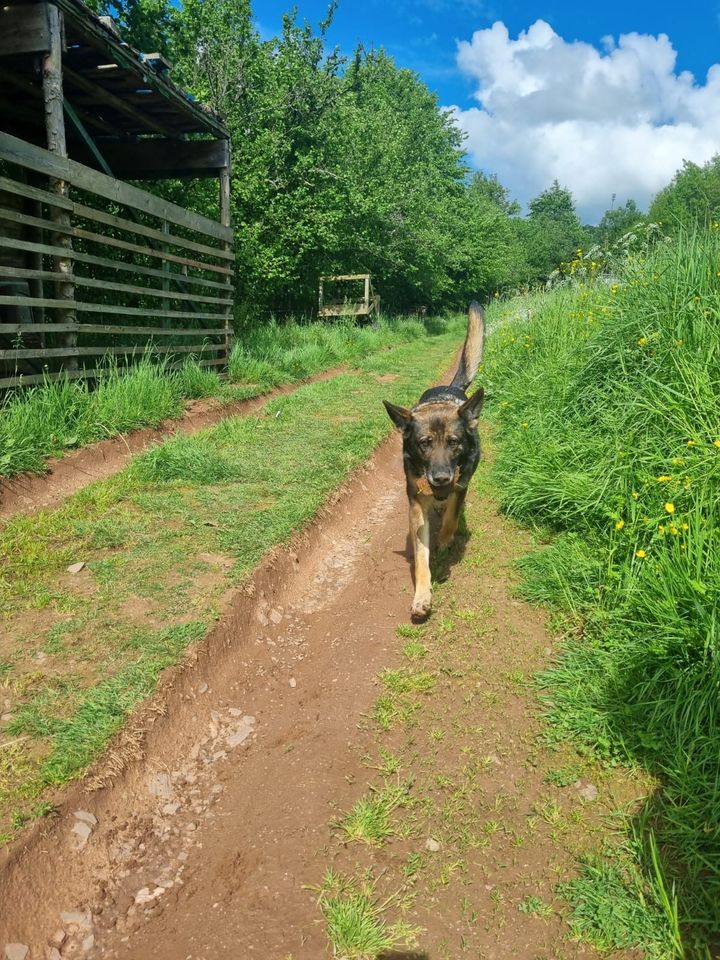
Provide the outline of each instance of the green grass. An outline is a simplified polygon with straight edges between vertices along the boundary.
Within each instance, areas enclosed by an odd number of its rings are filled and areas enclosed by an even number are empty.
[[[167,361],[153,356],[150,349],[136,365],[126,370],[108,359],[104,375],[93,390],[84,380],[60,380],[6,394],[0,403],[0,476],[10,476],[25,471],[43,471],[49,456],[61,456],[65,451],[144,426],[157,426],[165,419],[181,417],[186,400],[214,396],[225,402],[261,394],[279,384],[292,383],[339,364],[354,364],[377,352],[447,330],[447,322],[384,318],[369,328],[350,323],[271,323],[248,329],[234,344],[229,364],[229,382],[223,382],[215,372],[203,368],[191,357],[176,371],[169,370]]]
[[[541,680],[553,736],[566,737],[608,762],[626,762],[647,769],[660,782],[637,822],[654,827],[661,874],[675,887],[684,948],[692,952],[720,939],[720,716],[717,699],[720,670],[720,241],[716,230],[661,244],[627,261],[614,285],[570,286],[497,306],[485,371],[497,433],[496,487],[508,514],[535,527],[547,546],[521,561],[524,597],[553,607],[566,635],[562,656]],[[649,884],[657,884],[657,872],[647,857],[642,866]],[[606,882],[609,898],[618,885]]]
[[[372,789],[367,796],[361,798],[346,815],[341,818],[338,825],[348,840],[376,845],[382,844],[394,833],[390,818],[394,811],[408,803],[408,787],[401,785],[392,786],[386,783],[379,789]]]
[[[400,920],[392,924],[387,922],[384,915],[393,904],[393,897],[380,903],[372,879],[365,876],[354,880],[328,869],[319,892],[318,902],[326,925],[327,935],[335,957],[339,960],[376,960],[382,954],[400,947],[412,947],[419,931]]]
[[[313,517],[326,498],[392,429],[381,402],[387,395],[408,403],[447,366],[460,337],[455,333],[408,344],[358,363],[363,369],[305,386],[272,401],[252,416],[230,418],[193,436],[176,436],[138,456],[124,472],[88,487],[57,508],[4,523],[0,543],[0,681],[11,700],[10,735],[21,738],[18,751],[1,751],[8,768],[0,768],[0,831],[11,809],[24,810],[45,788],[80,774],[102,749],[136,704],[152,691],[161,670],[180,659],[186,646],[202,637],[219,615],[221,598],[231,585],[241,583],[269,548],[288,539]],[[70,576],[65,568],[80,559],[87,564],[81,574]],[[393,375],[391,385],[378,381],[378,372]],[[309,458],[308,450],[323,453]]]

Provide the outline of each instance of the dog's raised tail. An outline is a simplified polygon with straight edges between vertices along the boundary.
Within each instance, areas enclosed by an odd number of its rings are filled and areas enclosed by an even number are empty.
[[[467,332],[458,368],[451,382],[451,386],[465,391],[473,381],[477,373],[483,355],[485,334],[485,312],[479,303],[472,301],[469,307]]]

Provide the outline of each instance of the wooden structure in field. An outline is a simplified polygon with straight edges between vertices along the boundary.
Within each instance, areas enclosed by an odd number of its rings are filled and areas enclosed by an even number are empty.
[[[320,276],[319,283],[318,316],[323,317],[341,316],[345,315],[368,318],[379,312],[380,297],[374,291],[372,285],[372,279],[370,274]],[[348,284],[357,287],[361,282],[363,286],[363,292],[361,297],[351,297],[348,293],[340,298],[339,291],[343,289],[348,290]],[[326,299],[326,285],[330,285],[333,289],[333,299]]]
[[[108,354],[127,364],[148,348],[174,361],[192,353],[205,365],[225,365],[230,347],[234,261],[230,220],[230,160],[228,134],[220,119],[169,82],[167,62],[157,54],[144,55],[123,43],[111,19],[97,17],[79,0],[0,0],[0,389],[62,376],[93,377],[102,373],[97,363]],[[126,181],[211,177],[218,179],[218,220],[209,219]]]

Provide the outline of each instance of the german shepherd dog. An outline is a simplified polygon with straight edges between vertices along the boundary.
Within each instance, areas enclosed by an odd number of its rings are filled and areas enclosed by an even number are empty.
[[[429,616],[432,600],[430,565],[430,516],[433,509],[443,514],[438,543],[441,549],[447,547],[454,537],[469,483],[481,459],[477,424],[484,397],[484,389],[480,388],[468,398],[465,392],[476,376],[483,354],[485,330],[484,312],[478,302],[470,303],[467,332],[459,365],[450,385],[430,388],[424,392],[415,406],[409,409],[384,401],[388,414],[403,435],[403,458],[409,504],[410,535],[414,552],[415,593],[411,611],[412,619],[421,620]]]

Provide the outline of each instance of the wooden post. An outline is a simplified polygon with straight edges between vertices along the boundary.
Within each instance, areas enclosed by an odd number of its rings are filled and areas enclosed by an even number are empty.
[[[48,52],[43,57],[42,70],[47,146],[49,151],[63,157],[67,157],[63,103],[62,63],[62,48],[63,44],[61,18],[58,8],[52,2],[48,6],[48,19],[50,39]],[[57,311],[58,323],[76,323],[76,313],[74,307],[75,289],[73,279],[72,241],[67,231],[70,226],[70,211],[56,207],[50,207],[50,219],[62,229],[52,236],[53,245],[65,249],[67,254],[53,258],[54,270],[63,275],[63,279],[56,282],[56,299],[67,301],[69,306]],[[50,178],[50,191],[67,198],[70,186],[66,181]],[[73,349],[77,344],[77,331],[64,334],[64,345]],[[65,365],[68,369],[77,369],[77,357],[69,356]]]
[[[365,277],[364,284],[364,298],[365,306],[369,315],[370,297],[370,279],[369,275]]]
[[[222,226],[229,227],[231,223],[230,208],[230,168],[229,164],[220,169],[219,181],[220,193],[220,221]],[[225,318],[224,322],[225,332],[225,363],[229,364],[231,345],[232,295],[231,290],[227,292],[227,305],[224,309]],[[223,250],[229,251],[231,247],[230,243],[223,241],[222,246]],[[230,286],[231,278],[226,275],[224,282]]]
[[[161,266],[161,270],[168,275],[167,279],[163,279],[161,284],[163,292],[169,292],[170,288],[170,280],[169,276],[170,270],[170,264],[168,260],[163,260]],[[170,302],[169,298],[164,298],[161,307],[162,312],[166,313],[170,308]],[[161,230],[164,235],[170,233],[169,225],[167,220],[162,220]],[[162,326],[167,327],[170,323],[166,316],[162,321]],[[169,252],[166,244],[162,248],[164,253]]]

